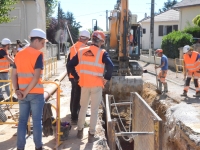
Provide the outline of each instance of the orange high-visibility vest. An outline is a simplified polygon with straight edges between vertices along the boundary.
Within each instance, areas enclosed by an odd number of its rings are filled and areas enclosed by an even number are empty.
[[[9,70],[10,62],[4,57],[5,58],[1,58],[0,61],[0,73],[3,72],[9,72]],[[0,51],[4,51],[2,48]],[[8,56],[8,52],[6,50],[6,52]]]
[[[187,70],[191,72],[198,71],[199,71],[200,67],[200,61],[195,59],[197,58],[197,57],[199,53],[194,51],[193,50],[191,57],[187,54],[184,54],[183,58],[184,58],[185,65],[186,69],[189,69]]]
[[[28,47],[18,52],[18,53],[15,58],[15,63],[17,68],[17,72],[18,80],[19,89],[23,91],[27,88],[30,83],[31,82],[34,75],[34,67],[37,59],[40,54],[44,55],[43,54],[43,53],[38,50],[35,49],[30,47]],[[29,93],[33,94],[35,93],[39,94],[43,94],[44,92],[43,84],[42,83],[42,78],[43,72],[41,69],[40,77],[37,83],[33,89],[31,89]]]
[[[132,43],[133,43],[133,35],[131,33],[129,37],[129,42]]]
[[[106,65],[102,62],[102,58],[105,51],[93,45],[88,47],[83,48],[78,51],[79,67],[80,67],[79,84],[80,86],[89,87],[93,87],[97,86],[104,87],[103,80],[104,66]]]
[[[76,55],[78,50],[81,48],[85,47],[85,44],[79,41],[77,42],[71,47],[70,48],[70,60]],[[78,74],[79,74],[79,67],[78,64],[75,68]],[[72,74],[70,72],[69,78],[74,78]]]

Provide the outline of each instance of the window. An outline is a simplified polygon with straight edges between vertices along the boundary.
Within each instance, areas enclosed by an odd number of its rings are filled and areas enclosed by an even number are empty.
[[[143,34],[146,34],[146,30],[147,29],[143,28]]]
[[[158,36],[163,36],[168,34],[172,32],[173,31],[177,31],[178,29],[178,25],[170,25],[166,26],[162,25],[159,25],[158,32]]]

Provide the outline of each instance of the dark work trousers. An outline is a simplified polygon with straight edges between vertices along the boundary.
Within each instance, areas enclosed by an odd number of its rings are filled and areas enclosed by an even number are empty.
[[[69,78],[69,79],[71,83],[72,88],[71,91],[71,95],[70,106],[71,116],[71,120],[76,120],[74,121],[78,120],[78,115],[80,108],[80,102],[81,88],[78,84],[78,82],[75,82],[73,78]]]

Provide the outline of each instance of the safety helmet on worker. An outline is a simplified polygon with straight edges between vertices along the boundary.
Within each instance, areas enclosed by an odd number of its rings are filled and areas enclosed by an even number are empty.
[[[5,38],[3,40],[2,38],[1,44],[4,45],[12,44],[13,43],[9,40],[11,39]]]
[[[156,54],[161,53],[163,53],[163,50],[162,49],[158,49],[154,52],[156,52]]]
[[[39,37],[43,39],[47,40],[46,35],[46,34],[42,29],[37,28],[33,29],[30,33],[29,38],[34,37]]]
[[[82,30],[80,33],[79,37],[83,38],[86,37],[86,38],[90,39],[90,32],[87,30]]]
[[[186,44],[183,48],[183,53],[187,53],[189,51],[194,49],[190,46],[188,45],[187,45]]]
[[[105,34],[101,31],[97,30],[93,32],[92,37],[96,37],[104,42],[105,42]]]

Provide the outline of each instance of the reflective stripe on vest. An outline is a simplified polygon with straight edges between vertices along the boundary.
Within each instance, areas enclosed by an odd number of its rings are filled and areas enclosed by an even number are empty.
[[[35,76],[31,73],[18,73],[18,75],[17,73],[18,77],[29,78]],[[44,77],[43,76],[43,74],[40,74],[40,78]]]
[[[98,67],[104,69],[105,65],[103,64],[99,64],[98,62],[100,58],[100,56],[102,49],[99,48],[97,54],[95,62],[85,61],[82,60],[83,53],[82,55],[83,50],[80,51],[80,60],[79,64],[83,64],[90,65],[96,67]],[[92,75],[97,76],[103,76],[103,72],[99,73],[86,70],[81,69],[80,72],[81,73]]]
[[[20,83],[19,88],[21,89],[25,88],[24,89],[28,87],[29,84],[21,84]],[[34,88],[43,88],[43,84],[36,84]]]

